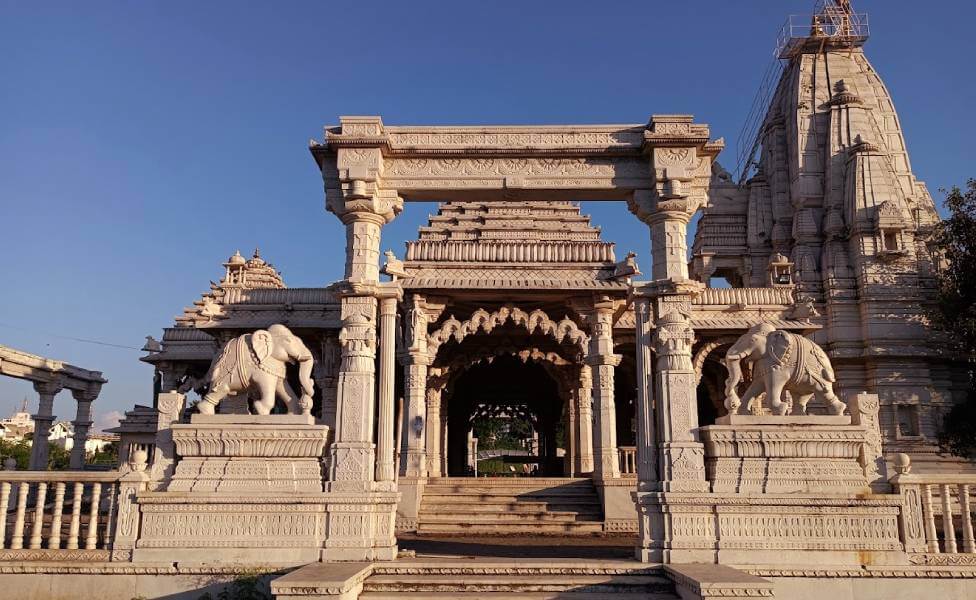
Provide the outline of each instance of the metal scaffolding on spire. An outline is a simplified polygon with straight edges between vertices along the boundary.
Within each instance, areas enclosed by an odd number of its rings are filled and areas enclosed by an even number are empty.
[[[767,109],[786,62],[800,54],[812,52],[822,52],[828,49],[851,48],[862,46],[869,36],[868,14],[855,12],[849,0],[818,0],[812,15],[790,15],[782,27],[777,38],[773,60],[765,71],[745,121],[737,139],[737,159],[735,173],[740,185],[751,175],[756,154],[760,146],[762,124],[765,120]]]

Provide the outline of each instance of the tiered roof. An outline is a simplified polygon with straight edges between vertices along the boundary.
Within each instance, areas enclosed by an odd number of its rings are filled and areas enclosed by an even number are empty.
[[[418,240],[407,242],[404,267],[408,274],[402,284],[407,288],[557,289],[627,288],[625,277],[615,276],[616,266],[613,243],[602,241],[599,228],[591,225],[589,217],[581,214],[578,204],[566,201],[533,202],[493,202],[450,202],[441,204],[438,213],[430,217],[428,226],[420,228]]]

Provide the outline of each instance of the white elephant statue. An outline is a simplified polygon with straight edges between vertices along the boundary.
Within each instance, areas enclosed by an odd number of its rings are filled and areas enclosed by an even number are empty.
[[[209,386],[208,392],[196,406],[201,414],[214,414],[217,405],[229,394],[252,392],[256,413],[262,415],[270,414],[278,398],[284,401],[290,413],[307,415],[311,412],[314,387],[311,375],[314,364],[313,357],[307,346],[284,325],[276,324],[265,329],[242,335],[229,341],[212,363],[203,383]],[[303,394],[298,397],[286,379],[286,363],[299,363],[299,379]]]
[[[812,341],[800,335],[775,329],[772,325],[763,323],[752,327],[736,341],[726,354],[725,363],[729,372],[725,390],[725,406],[731,415],[737,412],[743,401],[747,402],[747,410],[761,393],[765,392],[771,407],[776,414],[782,415],[793,409],[791,403],[783,402],[782,395],[785,389],[799,406],[799,414],[806,414],[807,404],[813,395],[826,404],[833,414],[841,415],[847,406],[837,398],[832,389],[835,377],[830,361],[824,351]],[[754,363],[752,381],[742,398],[737,395],[737,387],[742,379],[741,363]]]

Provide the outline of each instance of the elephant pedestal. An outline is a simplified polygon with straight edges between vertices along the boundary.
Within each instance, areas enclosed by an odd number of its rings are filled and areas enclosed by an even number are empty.
[[[323,474],[322,459],[328,437],[328,426],[316,425],[311,415],[241,415],[235,414],[213,415],[194,414],[189,424],[173,424],[172,429],[173,441],[180,459],[167,490],[171,492],[238,492],[242,493],[319,492],[323,490]]]
[[[714,493],[781,493],[854,494],[870,492],[870,484],[860,461],[866,438],[864,427],[851,425],[851,416],[769,416],[732,415],[718,418],[716,425],[701,428],[701,435],[705,448],[706,476]]]
[[[141,520],[133,556],[134,561],[172,560],[173,555],[186,562],[221,562],[226,564],[290,566],[319,560],[325,540],[331,497],[323,491],[323,459],[328,437],[328,426],[316,425],[311,415],[195,415],[188,424],[171,424],[172,440],[179,458],[172,478],[164,490],[140,493],[136,499]]]
[[[851,424],[851,416],[767,416],[733,415],[699,429],[705,452],[706,477],[710,487],[710,493],[634,492],[642,529],[649,532],[638,551],[638,558],[645,561],[688,562],[713,562],[742,565],[774,565],[785,570],[806,568],[811,564],[839,566],[886,565],[908,564],[898,533],[903,501],[899,495],[871,493],[867,446],[871,444],[869,427]]]

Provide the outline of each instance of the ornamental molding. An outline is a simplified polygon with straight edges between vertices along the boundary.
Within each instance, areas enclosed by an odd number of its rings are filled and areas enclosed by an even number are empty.
[[[324,142],[310,141],[310,150],[323,173],[329,205],[338,207],[346,198],[378,198],[384,193],[421,200],[432,192],[448,193],[452,190],[505,190],[508,197],[540,196],[542,191],[563,190],[574,196],[587,192],[607,190],[606,197],[623,198],[635,190],[666,190],[670,193],[691,193],[699,204],[704,200],[711,173],[711,162],[725,144],[721,141],[709,141],[708,126],[694,123],[689,115],[654,115],[648,124],[604,125],[456,127],[410,127],[384,126],[381,117],[341,117],[339,126],[326,129]]]

